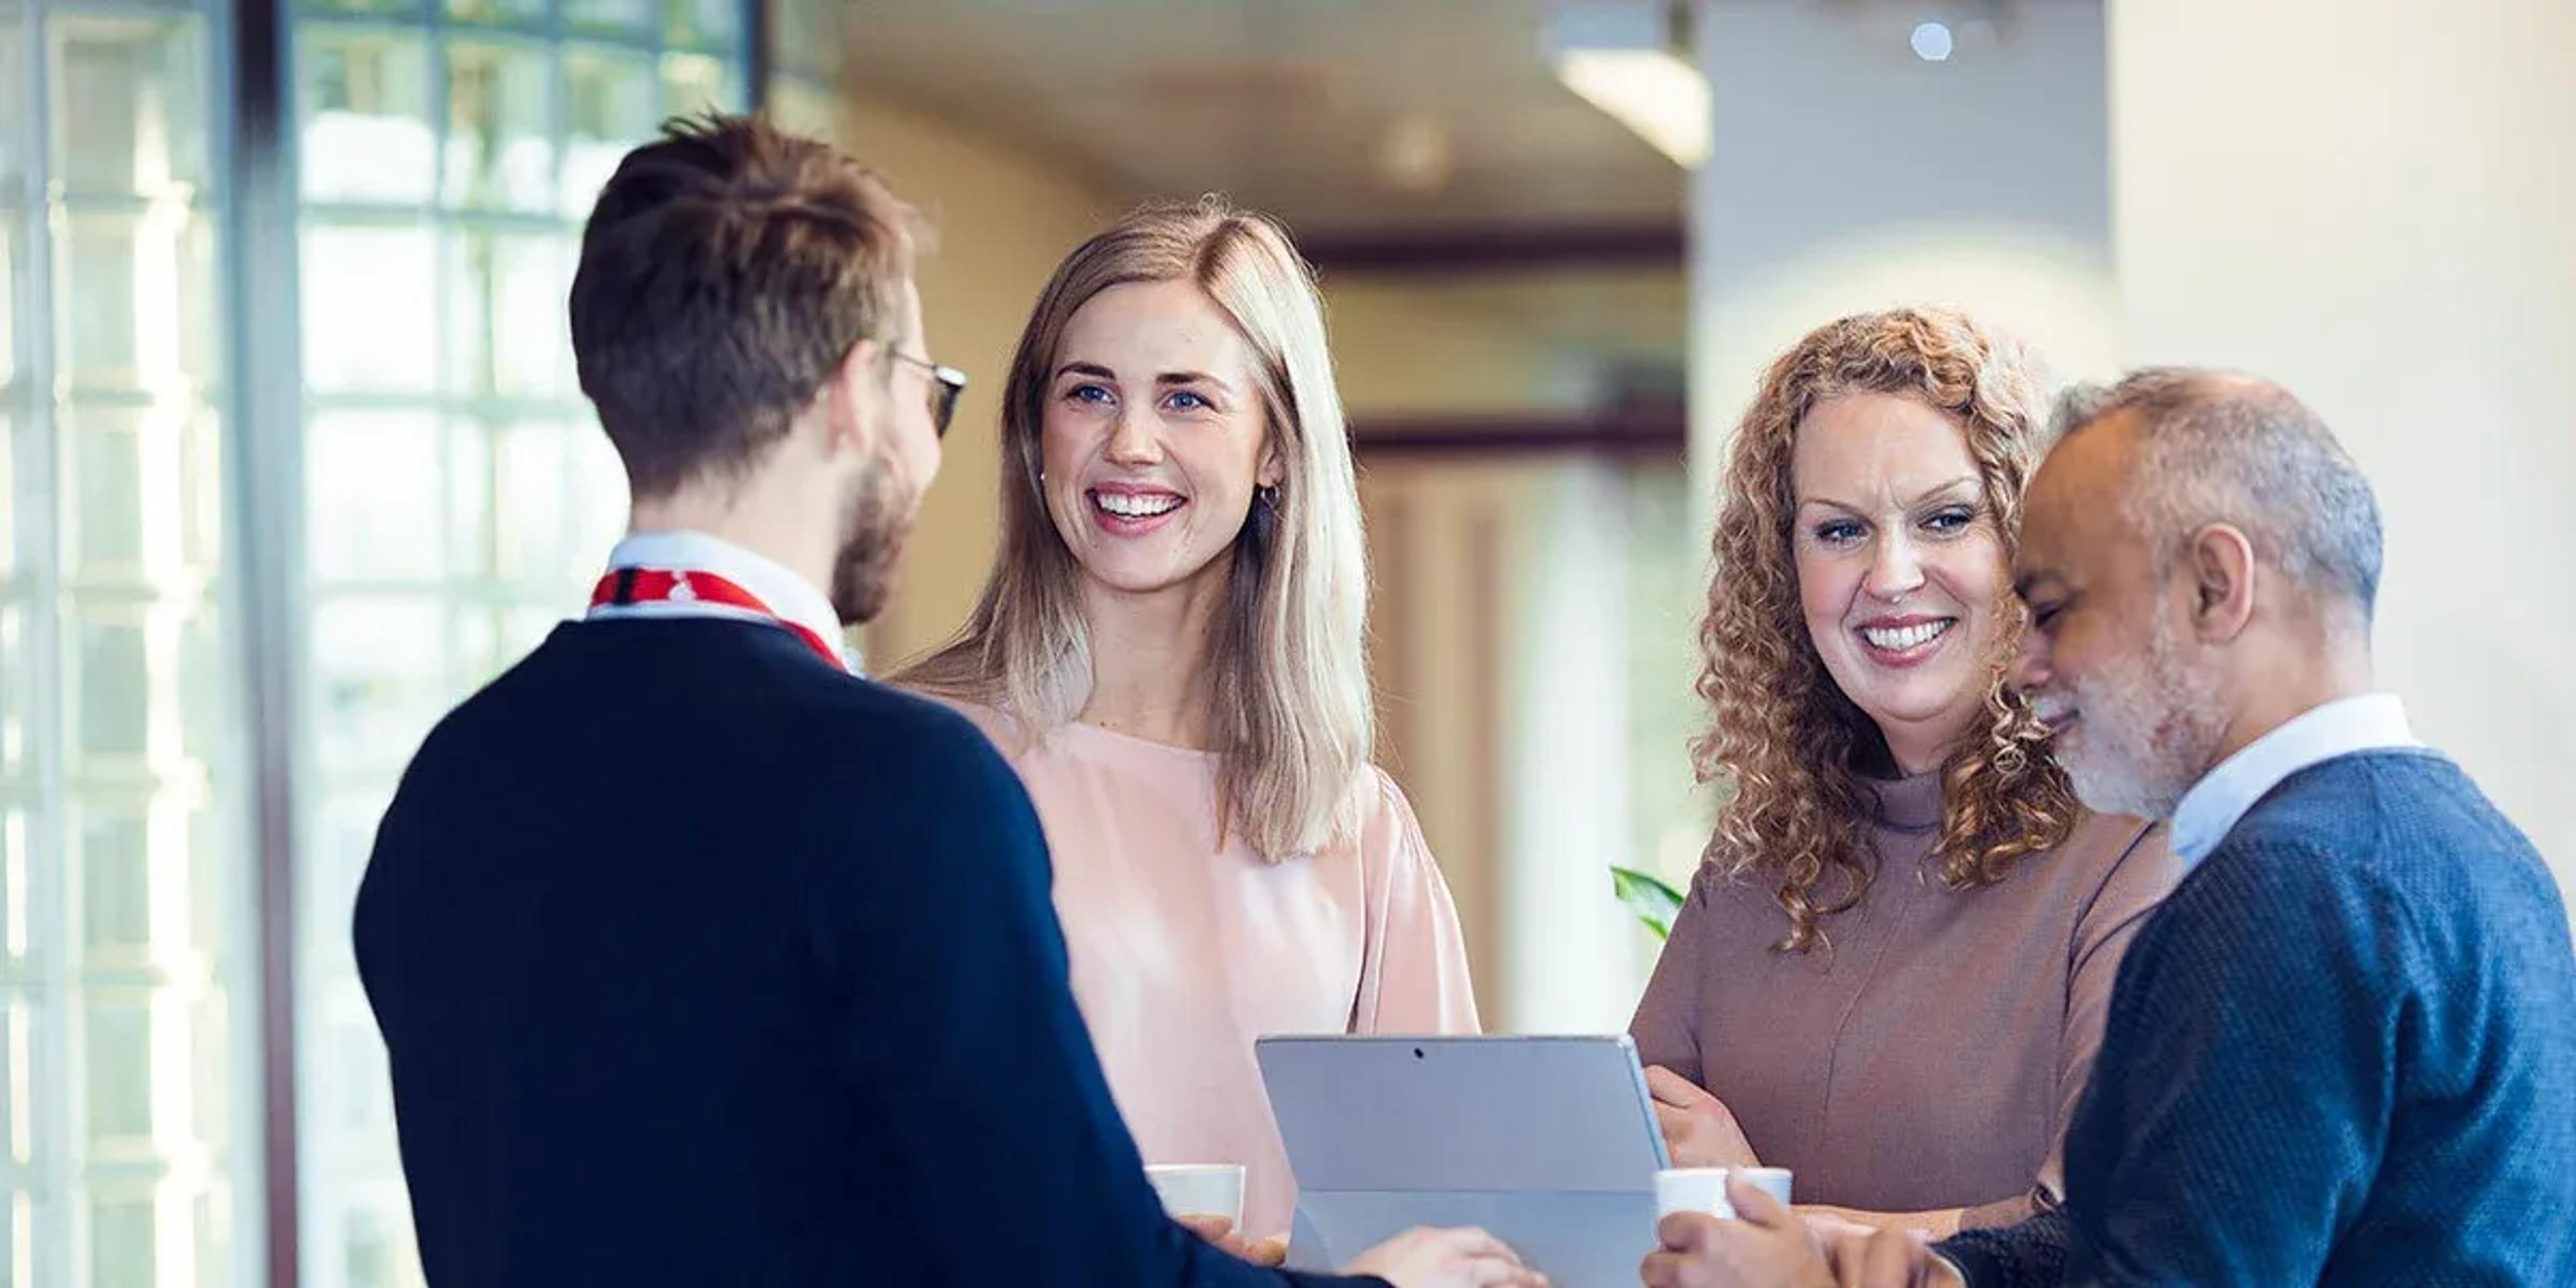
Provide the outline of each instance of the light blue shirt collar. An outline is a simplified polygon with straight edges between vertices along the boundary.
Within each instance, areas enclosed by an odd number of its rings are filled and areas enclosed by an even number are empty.
[[[844,641],[843,627],[827,595],[802,575],[760,554],[703,532],[691,530],[670,530],[629,534],[614,547],[609,557],[610,568],[631,567],[705,571],[733,582],[761,600],[781,618],[812,630],[821,638],[840,646],[844,661],[855,672],[859,669]],[[665,604],[665,611],[687,611]]]
[[[2413,734],[2400,700],[2394,694],[2376,693],[2330,701],[2289,720],[2228,758],[2200,779],[2180,800],[2172,821],[2172,847],[2187,868],[2203,860],[2261,798],[2293,774],[2327,760],[2361,751],[2422,746]]]

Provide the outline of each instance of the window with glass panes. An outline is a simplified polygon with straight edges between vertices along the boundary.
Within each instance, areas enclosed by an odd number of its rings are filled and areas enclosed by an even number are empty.
[[[406,760],[448,706],[518,658],[580,604],[625,516],[624,476],[575,385],[565,310],[582,219],[620,157],[670,116],[743,105],[750,6],[738,0],[343,0],[302,5],[294,24],[305,428],[306,743],[299,759],[299,1045],[306,1285],[371,1288],[420,1282],[393,1134],[383,1049],[355,977],[348,914],[379,816]]]
[[[0,0],[0,1286],[177,1288],[261,1281],[259,1006],[289,1005],[297,1037],[303,1284],[417,1284],[382,1057],[347,951],[348,908],[378,813],[402,763],[434,717],[573,610],[623,515],[622,476],[574,386],[563,314],[582,216],[617,159],[668,115],[744,104],[751,0],[285,0]],[[241,114],[231,41],[285,22],[292,138],[277,139],[297,176],[294,265],[252,264],[224,221]],[[291,791],[296,912],[294,997],[260,997],[249,746],[291,743]],[[247,581],[293,609],[301,724],[253,728],[239,633],[225,613]],[[303,494],[251,474],[224,432],[243,391],[301,358],[301,426],[284,426]],[[265,540],[232,567],[219,510],[228,494],[255,513],[299,509],[292,562]],[[295,316],[283,350],[229,350],[216,318]]]
[[[770,25],[769,46],[774,54],[764,92],[764,105],[781,127],[842,144],[842,111],[838,90],[848,20],[853,11],[843,0],[772,0],[769,6]]]
[[[255,1195],[238,1142],[247,1048],[248,868],[231,743],[240,721],[223,659],[219,509],[222,349],[212,321],[219,277],[221,4],[0,0],[0,1283],[43,1286],[227,1284],[243,1263],[236,1204]]]

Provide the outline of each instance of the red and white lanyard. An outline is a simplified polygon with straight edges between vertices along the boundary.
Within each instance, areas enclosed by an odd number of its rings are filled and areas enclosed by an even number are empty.
[[[842,652],[822,635],[807,626],[781,616],[764,601],[735,582],[715,574],[698,570],[625,567],[610,570],[596,585],[590,605],[596,617],[601,609],[619,609],[643,605],[711,605],[720,610],[710,615],[748,615],[771,622],[791,632],[836,669],[848,670]]]

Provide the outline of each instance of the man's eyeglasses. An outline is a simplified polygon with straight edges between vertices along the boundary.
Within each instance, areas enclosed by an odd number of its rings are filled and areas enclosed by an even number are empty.
[[[961,371],[895,350],[892,355],[904,362],[925,369],[931,376],[933,382],[929,391],[929,407],[936,435],[943,439],[950,426],[958,399],[968,384],[968,377]]]

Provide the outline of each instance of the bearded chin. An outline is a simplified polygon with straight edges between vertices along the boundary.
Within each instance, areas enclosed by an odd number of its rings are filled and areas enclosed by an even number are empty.
[[[2148,781],[2158,775],[2143,757],[2077,754],[2061,758],[2077,798],[2095,813],[2128,815],[2151,819],[2168,816],[2173,805],[2163,785]]]
[[[892,573],[909,518],[896,503],[896,489],[885,461],[863,472],[842,510],[842,542],[836,553],[829,595],[836,615],[844,625],[858,625],[872,620],[881,612],[890,593]]]
[[[2060,758],[2079,799],[2095,812],[2125,814],[2152,819],[2170,818],[2181,798],[2199,777],[2223,730],[2215,681],[2182,665],[2169,624],[2160,622],[2146,654],[2079,697],[2088,729],[2082,748]]]

